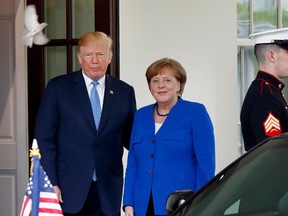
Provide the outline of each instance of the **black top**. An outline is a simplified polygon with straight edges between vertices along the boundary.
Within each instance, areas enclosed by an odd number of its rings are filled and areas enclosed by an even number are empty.
[[[285,84],[275,77],[263,71],[259,71],[255,80],[254,80],[249,88],[243,103],[240,116],[241,125],[245,148],[246,151],[253,147],[258,143],[271,136],[279,135],[280,133],[288,131],[288,109],[286,100],[285,100],[281,91],[285,86]]]

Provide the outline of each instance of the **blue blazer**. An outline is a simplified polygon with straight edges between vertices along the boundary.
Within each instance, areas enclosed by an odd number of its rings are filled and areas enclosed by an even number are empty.
[[[165,205],[169,194],[174,191],[184,189],[189,189],[196,191],[215,175],[215,154],[214,135],[212,123],[204,105],[197,103],[189,102],[179,98],[178,102],[171,110],[163,125],[155,135],[155,123],[152,115],[154,105],[147,106],[138,110],[135,115],[128,157],[128,162],[126,172],[124,194],[123,206],[133,206],[137,216],[145,215],[151,190],[153,195],[155,215],[166,215]]]
[[[99,128],[97,132],[94,122],[89,97],[82,72],[80,71],[75,72],[60,76],[50,80],[47,85],[39,110],[36,121],[35,134],[39,147],[41,155],[41,164],[48,175],[53,185],[58,185],[62,192],[63,204],[61,204],[64,212],[76,213],[82,208],[87,196],[91,182],[94,168],[96,168],[97,180],[100,196],[102,209],[105,215],[119,215],[121,204],[123,181],[123,168],[122,164],[123,146],[129,147],[130,137],[134,114],[136,107],[134,89],[124,82],[106,75],[104,102]]]

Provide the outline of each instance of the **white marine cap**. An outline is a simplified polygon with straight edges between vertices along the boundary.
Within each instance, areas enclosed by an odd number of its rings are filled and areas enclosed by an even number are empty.
[[[252,34],[249,35],[250,38],[254,40],[255,44],[255,45],[260,44],[274,44],[279,46],[284,49],[288,49],[288,28],[280,28],[282,29],[278,29],[260,32]]]

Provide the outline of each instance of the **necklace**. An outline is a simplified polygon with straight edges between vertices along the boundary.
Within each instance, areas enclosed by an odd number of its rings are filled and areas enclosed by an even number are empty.
[[[169,112],[166,114],[160,114],[158,109],[158,105],[156,105],[156,111],[157,115],[163,117],[168,116]]]

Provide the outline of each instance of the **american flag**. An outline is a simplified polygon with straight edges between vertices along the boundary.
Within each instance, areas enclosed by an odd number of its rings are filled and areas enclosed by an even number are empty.
[[[19,216],[63,216],[62,210],[55,192],[51,183],[48,177],[40,163],[39,155],[40,157],[40,154],[37,146],[37,150],[30,150],[32,154],[33,164],[32,172],[31,173],[24,198],[21,211]]]

